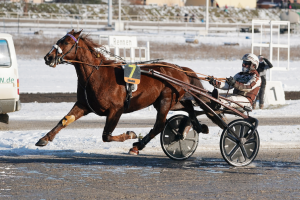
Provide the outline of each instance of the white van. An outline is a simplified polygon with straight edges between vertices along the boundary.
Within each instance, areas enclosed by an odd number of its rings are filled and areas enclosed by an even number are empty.
[[[7,123],[9,118],[7,113],[17,111],[21,109],[21,104],[19,98],[19,80],[17,60],[13,40],[11,34],[6,34],[0,33],[0,122]]]

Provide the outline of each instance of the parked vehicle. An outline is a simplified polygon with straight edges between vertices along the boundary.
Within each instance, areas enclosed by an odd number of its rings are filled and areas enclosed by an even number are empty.
[[[280,13],[280,17],[281,21],[290,21],[290,32],[293,32],[298,31],[294,29],[298,29],[299,24],[300,20],[299,14],[297,12],[290,10],[286,10],[288,11],[284,11]],[[280,33],[282,34],[287,32],[288,31],[288,27],[286,26],[281,26],[280,29]]]
[[[17,60],[13,40],[11,34],[6,34],[0,33],[0,122],[7,123],[9,122],[9,117],[7,113],[12,112],[19,111],[21,108],[21,104],[19,94],[19,80]]]
[[[259,3],[259,1],[257,4],[257,8],[267,9],[274,8],[279,8],[282,6],[278,3],[270,2],[261,2]]]

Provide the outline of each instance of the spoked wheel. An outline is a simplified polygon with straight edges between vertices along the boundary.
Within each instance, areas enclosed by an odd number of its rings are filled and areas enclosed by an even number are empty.
[[[189,117],[188,117],[184,115],[176,115],[172,117],[166,122],[166,123],[165,127],[161,134],[161,138],[160,139],[162,148],[166,155],[170,158],[176,160],[184,160],[190,157],[195,151],[198,145],[199,137],[197,132],[191,127],[189,131],[186,135],[187,136],[183,137],[183,132],[186,126]]]
[[[245,166],[249,164],[254,160],[257,155],[259,148],[260,143],[259,136],[257,130],[251,135],[252,129],[253,126],[248,122],[244,120],[235,120],[228,125],[228,128],[224,129],[224,130],[221,136],[220,145],[220,149],[223,157],[229,165],[238,166]]]

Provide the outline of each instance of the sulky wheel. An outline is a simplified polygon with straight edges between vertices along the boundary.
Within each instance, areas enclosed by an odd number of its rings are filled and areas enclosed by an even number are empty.
[[[257,130],[251,135],[253,125],[244,120],[235,120],[228,125],[228,128],[224,129],[224,130],[221,136],[220,145],[220,149],[223,157],[229,165],[238,166],[245,166],[249,164],[254,160],[257,155],[259,148],[260,143],[259,136]]]
[[[199,138],[198,133],[194,130],[188,116],[182,115],[176,115],[172,117],[166,122],[166,124],[164,130],[162,131],[160,141],[161,139],[161,145],[163,150],[168,157],[175,160],[184,160],[190,157],[195,151],[198,145]],[[184,136],[183,137],[183,133],[187,125],[188,127],[190,125],[191,127],[188,133]]]

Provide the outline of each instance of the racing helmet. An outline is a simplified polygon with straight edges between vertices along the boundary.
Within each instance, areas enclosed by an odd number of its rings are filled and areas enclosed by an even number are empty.
[[[245,54],[242,58],[243,62],[242,66],[242,70],[243,72],[247,72],[252,70],[256,70],[258,68],[259,64],[259,60],[257,56],[251,53],[249,53]],[[250,65],[250,67],[245,67],[249,65]]]

